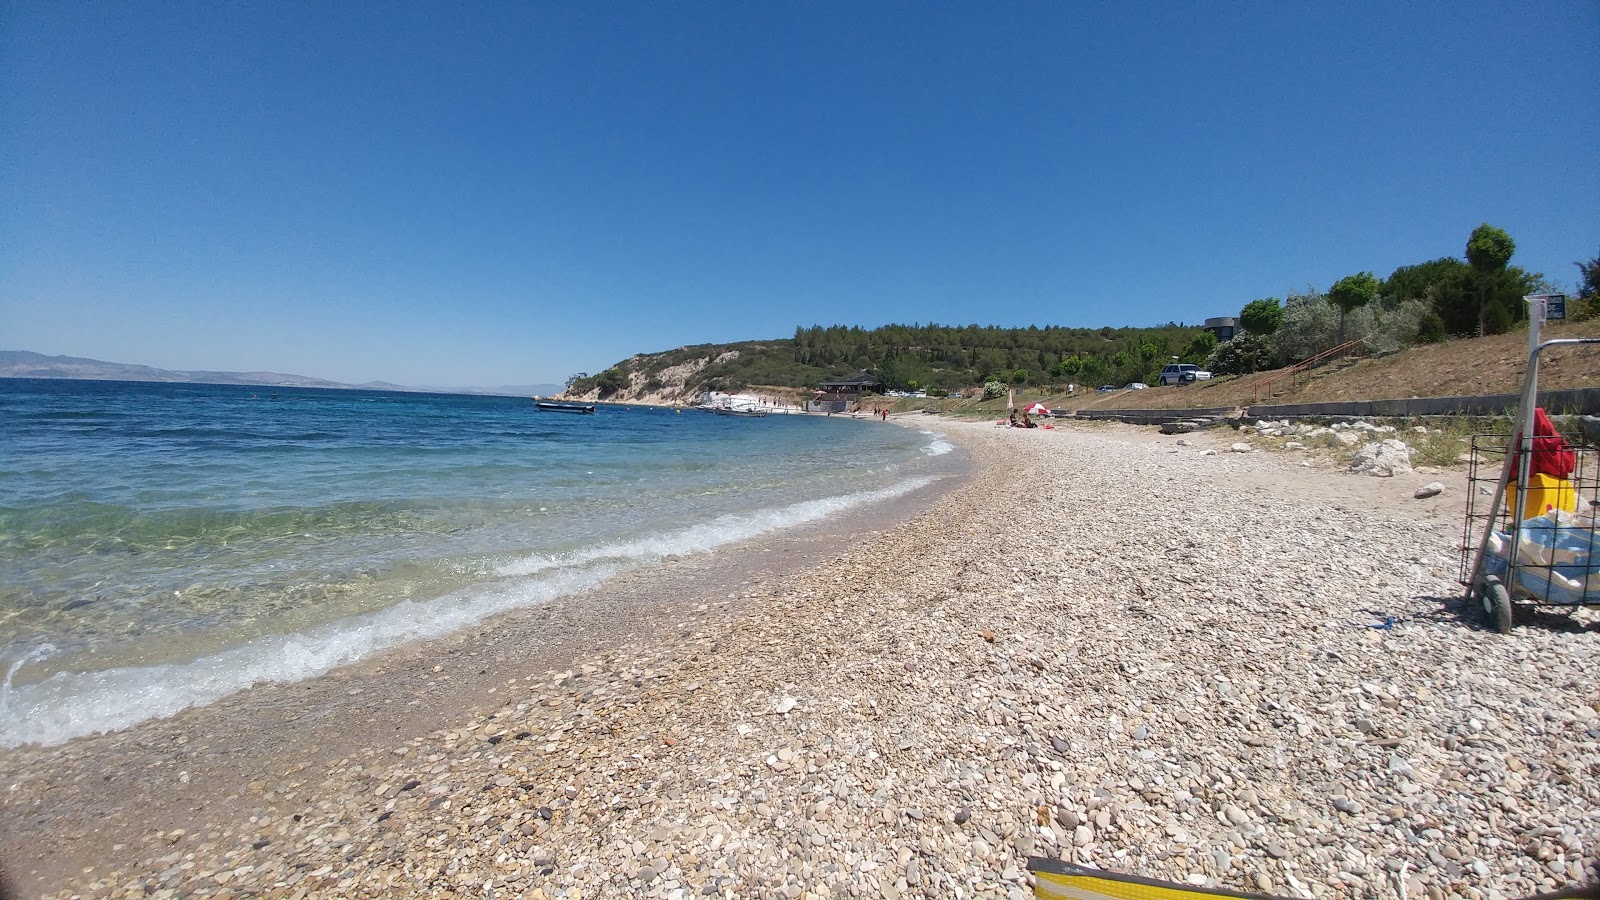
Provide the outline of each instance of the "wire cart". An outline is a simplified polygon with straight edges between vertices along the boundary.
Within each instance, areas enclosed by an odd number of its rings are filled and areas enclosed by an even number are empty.
[[[1478,610],[1503,635],[1513,626],[1513,601],[1559,607],[1600,606],[1600,445],[1583,433],[1538,434],[1538,370],[1541,354],[1550,347],[1600,343],[1598,338],[1538,340],[1550,295],[1529,296],[1529,360],[1516,418],[1517,434],[1476,434],[1471,440],[1460,575],[1468,610]]]

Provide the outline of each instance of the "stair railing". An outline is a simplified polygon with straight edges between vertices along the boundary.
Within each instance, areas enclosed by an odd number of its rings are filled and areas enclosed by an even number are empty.
[[[1255,382],[1255,400],[1271,399],[1286,383],[1294,383],[1303,377],[1309,377],[1310,370],[1321,364],[1337,357],[1351,357],[1360,355],[1365,350],[1365,338],[1355,338],[1324,351],[1314,356],[1274,372]]]

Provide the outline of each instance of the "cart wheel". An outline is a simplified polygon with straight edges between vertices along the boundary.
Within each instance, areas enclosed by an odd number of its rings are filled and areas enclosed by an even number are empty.
[[[1512,627],[1512,609],[1509,594],[1505,586],[1497,581],[1492,581],[1482,587],[1481,600],[1486,621],[1494,625],[1497,632],[1501,634],[1510,634]]]

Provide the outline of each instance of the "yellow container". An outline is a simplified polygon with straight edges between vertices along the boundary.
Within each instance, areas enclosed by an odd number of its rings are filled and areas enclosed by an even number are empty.
[[[1577,496],[1573,485],[1569,480],[1561,479],[1541,473],[1530,473],[1528,489],[1523,512],[1523,519],[1541,516],[1550,508],[1573,512],[1577,507]],[[1507,501],[1510,508],[1515,508],[1517,494],[1516,485],[1512,484],[1507,486]]]

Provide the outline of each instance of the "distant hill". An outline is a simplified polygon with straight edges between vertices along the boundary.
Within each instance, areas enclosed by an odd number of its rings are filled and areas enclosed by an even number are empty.
[[[49,356],[27,351],[0,351],[0,377],[63,379],[290,386],[328,388],[351,388],[351,385],[305,376],[268,372],[175,371],[135,364],[129,364],[66,356]]]
[[[1101,328],[891,325],[870,329],[840,326],[797,328],[793,338],[696,345],[630,357],[597,374],[574,378],[563,396],[572,399],[673,403],[694,401],[705,391],[753,390],[795,398],[810,397],[809,388],[823,380],[870,372],[891,390],[924,390],[936,394],[993,380],[1033,386],[1072,382],[1097,383],[1097,379],[1123,383],[1138,381],[1171,360],[1202,361],[1213,345],[1199,327],[1172,323],[1148,328]]]
[[[378,381],[355,385],[305,376],[272,372],[234,372],[199,370],[167,370],[148,366],[66,356],[50,356],[28,351],[0,351],[0,378],[24,378],[227,384],[262,386],[289,386],[314,388],[463,393],[522,396],[552,394],[562,390],[560,385],[548,384],[493,387],[414,387]]]

